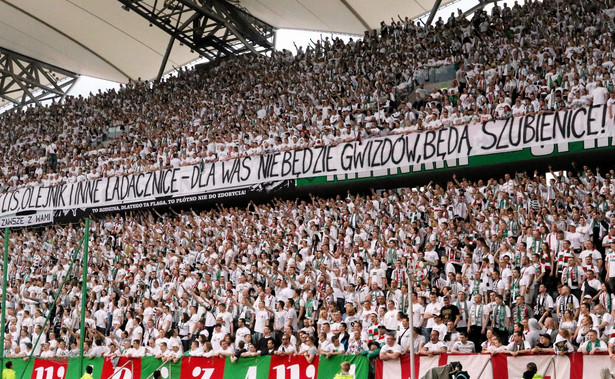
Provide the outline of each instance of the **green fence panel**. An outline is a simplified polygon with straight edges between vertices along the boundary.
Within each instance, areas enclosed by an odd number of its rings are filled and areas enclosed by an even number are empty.
[[[325,355],[320,355],[317,379],[332,379],[335,375],[341,371],[341,362],[348,361],[352,366],[351,372],[354,371],[355,379],[367,379],[369,370],[369,361],[365,356],[343,355],[332,356],[328,359]]]
[[[269,377],[270,363],[270,356],[260,356],[262,357],[240,358],[235,362],[232,362],[230,358],[226,359],[224,374],[224,379],[266,379]]]

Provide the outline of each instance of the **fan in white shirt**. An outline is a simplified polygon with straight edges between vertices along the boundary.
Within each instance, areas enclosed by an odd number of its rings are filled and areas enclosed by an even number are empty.
[[[402,352],[402,347],[396,343],[395,333],[388,333],[386,339],[386,343],[381,347],[379,356],[381,360],[391,360],[398,359]]]
[[[145,356],[145,349],[141,344],[139,340],[133,340],[132,347],[127,351],[126,356],[135,358],[137,357],[141,357]]]
[[[180,344],[176,342],[172,342],[172,350],[170,350],[168,354],[164,359],[163,357],[163,361],[177,363],[182,356],[182,353],[180,349]]]
[[[196,340],[192,342],[190,350],[186,353],[190,356],[198,357],[203,356],[204,350],[203,352],[203,348],[200,346],[200,342],[197,340]]]
[[[455,342],[452,346],[451,351],[453,353],[475,353],[475,346],[474,342],[468,340],[468,336],[466,332],[462,332],[461,331],[459,340]]]
[[[282,343],[279,347],[275,352],[275,355],[293,355],[297,353],[295,346],[290,343],[290,337],[287,335],[283,335],[282,339]]]
[[[432,330],[430,334],[430,340],[422,346],[424,347],[418,352],[422,355],[426,355],[429,356],[443,354],[447,352],[446,344],[440,340],[440,334],[437,330]]]
[[[42,345],[42,349],[39,356],[42,358],[51,358],[55,356],[54,352],[50,349],[50,344],[47,342],[46,342]]]

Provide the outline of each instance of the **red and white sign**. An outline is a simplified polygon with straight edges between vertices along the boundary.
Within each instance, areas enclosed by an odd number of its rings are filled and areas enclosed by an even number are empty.
[[[271,356],[270,366],[268,379],[315,379],[318,371],[318,362],[319,358],[318,356],[309,364],[304,356]]]
[[[101,379],[140,379],[141,373],[141,358],[134,358],[120,357],[116,365],[113,365],[113,361],[109,358],[105,358],[103,365],[101,376]]]
[[[225,364],[225,359],[221,358],[188,357],[184,357],[182,360],[180,377],[183,379],[223,379]]]
[[[530,355],[514,357],[503,354],[499,354],[492,356],[488,354],[444,354],[431,357],[425,356],[415,356],[415,379],[420,379],[432,368],[445,365],[451,362],[457,361],[461,363],[464,370],[468,372],[471,378],[490,379],[516,379],[521,378],[529,362],[533,362],[537,365],[538,371],[545,379],[557,379],[600,378],[600,371],[604,368],[609,368],[611,372],[615,374],[615,362],[611,361],[607,354],[585,355],[578,353],[566,355]],[[410,360],[409,355],[403,355],[400,360],[376,361],[376,379],[410,379]]]
[[[31,379],[65,379],[67,370],[68,363],[68,359],[52,360],[35,359],[32,371]]]
[[[615,373],[615,362],[609,359],[609,355],[584,355],[583,358],[581,367],[577,369],[575,378],[584,378],[597,379],[601,377],[600,373],[602,369],[607,368],[609,369],[611,373]]]

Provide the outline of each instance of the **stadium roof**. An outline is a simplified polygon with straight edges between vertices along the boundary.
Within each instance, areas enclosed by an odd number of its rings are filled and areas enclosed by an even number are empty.
[[[140,77],[149,79],[156,76],[167,47],[170,36],[158,28],[150,27],[148,22],[132,12],[126,12],[117,0],[54,0],[38,1],[0,0],[0,46],[18,53],[79,74],[119,82],[123,82]],[[173,47],[167,66],[168,71],[173,70],[173,66],[180,67],[198,58],[197,54],[191,53],[189,48],[176,43]]]
[[[52,0],[42,1],[0,0],[0,47],[4,48],[78,74],[120,82],[140,77],[147,79],[156,77],[171,36],[158,28],[149,26],[149,22],[133,12],[127,12],[117,0]],[[381,20],[390,21],[391,16],[416,17],[431,10],[435,0],[240,0],[232,3],[248,10],[251,14],[276,28],[290,28],[352,34],[362,34],[366,29],[378,28]],[[167,72],[184,65],[199,57],[187,47],[175,42],[166,67]],[[454,0],[443,0],[443,5]],[[144,0],[149,2],[170,0]]]
[[[390,23],[391,16],[397,21],[397,16],[406,17],[413,19],[431,11],[435,0],[283,0],[239,0],[239,4],[249,10],[252,15],[278,28],[313,30],[362,35],[365,30],[379,28],[381,20]],[[441,0],[440,6],[448,4],[455,0]]]

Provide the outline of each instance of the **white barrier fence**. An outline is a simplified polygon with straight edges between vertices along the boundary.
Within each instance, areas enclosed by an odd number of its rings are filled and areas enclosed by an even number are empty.
[[[519,356],[515,357],[504,354],[499,354],[492,356],[488,354],[445,354],[434,356],[415,356],[415,379],[420,379],[432,368],[445,365],[451,362],[458,361],[463,365],[463,370],[467,371],[472,379],[476,378],[485,379],[517,379],[521,378],[526,369],[526,365],[530,362],[534,362],[538,368],[538,373],[547,379],[598,379],[602,369],[607,368],[615,374],[615,361],[609,359],[608,354],[602,353],[594,355],[585,355],[578,352],[566,355],[552,355],[547,354]],[[376,379],[410,379],[410,359],[409,355],[403,355],[400,360],[376,361]]]

